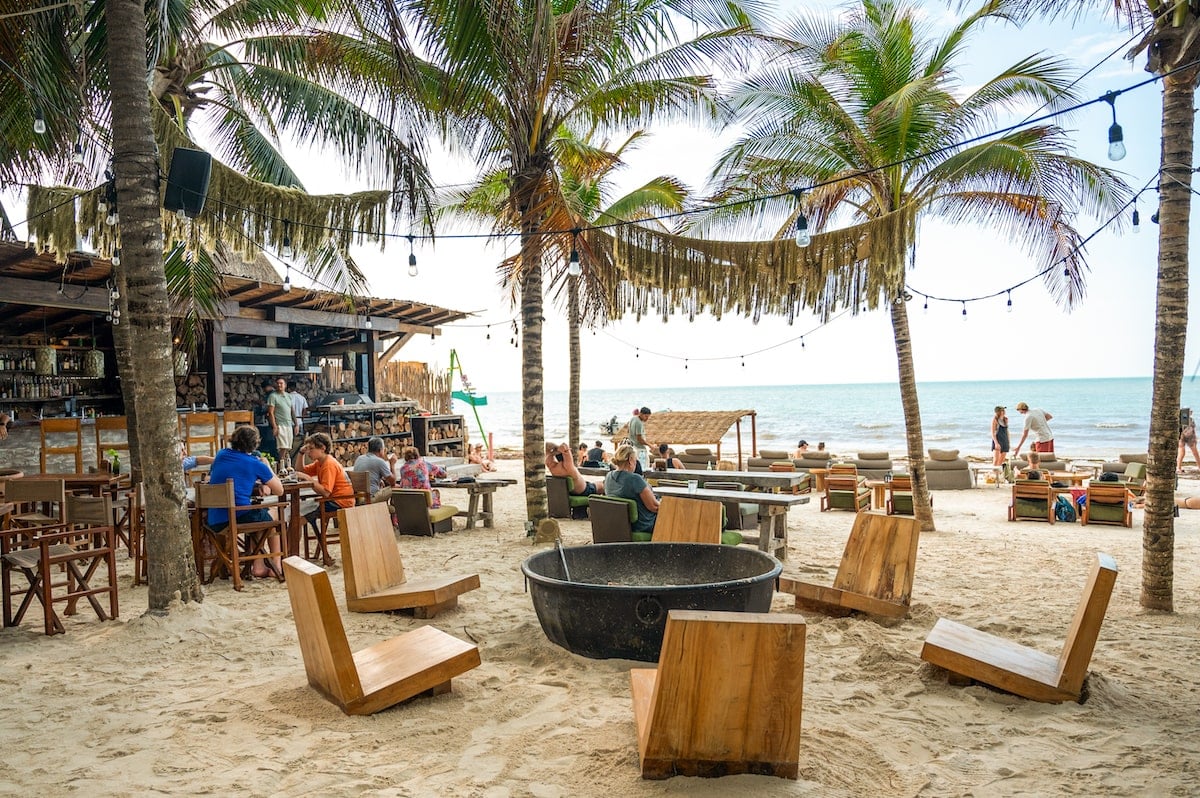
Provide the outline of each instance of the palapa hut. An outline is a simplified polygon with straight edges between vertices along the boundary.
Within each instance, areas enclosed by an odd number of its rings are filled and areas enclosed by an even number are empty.
[[[721,456],[721,440],[732,427],[736,427],[738,468],[743,468],[742,417],[750,416],[751,441],[750,456],[756,452],[756,410],[725,410],[720,411],[665,411],[652,414],[645,423],[647,440],[657,443],[665,442],[676,448],[689,445],[714,447],[718,461]],[[628,422],[613,435],[614,446],[628,436]]]

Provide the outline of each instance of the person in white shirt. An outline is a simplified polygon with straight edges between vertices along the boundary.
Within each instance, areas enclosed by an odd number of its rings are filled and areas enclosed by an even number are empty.
[[[287,393],[292,405],[293,415],[294,440],[303,440],[303,422],[302,417],[308,408],[308,402],[305,396],[297,391],[297,383],[293,380],[286,383]]]
[[[1013,452],[1014,459],[1019,457],[1020,451],[1030,432],[1034,432],[1034,440],[1032,444],[1032,450],[1041,453],[1049,453],[1054,451],[1054,436],[1047,422],[1053,418],[1051,414],[1039,408],[1030,408],[1026,402],[1019,402],[1016,406],[1017,411],[1025,416],[1024,429],[1020,440]]]

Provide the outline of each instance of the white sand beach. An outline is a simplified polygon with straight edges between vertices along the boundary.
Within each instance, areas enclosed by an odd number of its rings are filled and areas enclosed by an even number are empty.
[[[478,571],[483,586],[428,623],[400,615],[343,613],[352,649],[427,623],[479,644],[483,665],[455,680],[451,694],[414,700],[370,717],[347,717],[307,685],[285,585],[259,580],[237,594],[226,581],[211,586],[203,604],[175,607],[166,618],[145,616],[146,588],[130,586],[130,561],[121,559],[121,619],[101,624],[88,610],[66,620],[67,634],[47,639],[37,619],[0,632],[0,746],[6,766],[0,773],[0,794],[64,795],[229,794],[461,796],[789,795],[849,796],[1194,795],[1200,790],[1200,514],[1184,511],[1176,525],[1176,614],[1146,613],[1139,606],[1142,511],[1135,512],[1135,528],[1006,522],[1007,487],[935,493],[937,532],[922,536],[910,618],[884,624],[859,616],[834,620],[809,613],[799,782],[760,776],[642,781],[639,773],[626,660],[585,660],[546,640],[524,588],[519,564],[534,551],[523,532],[524,498],[519,485],[498,491],[496,528],[438,534],[434,539],[405,537],[399,544],[410,575]],[[923,638],[940,615],[1049,651],[1058,652],[1096,550],[1113,554],[1121,571],[1093,659],[1085,703],[1037,704],[979,686],[955,687],[918,657]],[[819,513],[816,499],[789,515],[791,546],[783,574],[832,581],[853,516],[844,512]],[[561,522],[567,545],[590,543],[588,521]],[[332,567],[333,587],[344,612],[341,567]],[[520,478],[519,461],[499,461],[500,474]],[[795,612],[787,595],[775,594],[773,612]]]

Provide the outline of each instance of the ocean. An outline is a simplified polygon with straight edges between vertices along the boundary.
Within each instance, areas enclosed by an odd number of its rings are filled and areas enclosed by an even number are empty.
[[[904,426],[898,386],[893,383],[844,385],[732,386],[681,389],[584,390],[581,395],[581,433],[583,442],[604,439],[606,448],[612,448],[599,426],[614,417],[625,424],[635,406],[648,405],[655,413],[667,410],[755,410],[758,448],[793,450],[801,437],[815,449],[819,441],[836,454],[885,450],[898,457],[905,452]],[[1151,388],[1151,378],[1124,378],[920,383],[918,388],[926,448],[958,449],[965,455],[989,456],[990,424],[995,405],[1007,405],[1013,446],[1019,440],[1024,418],[1014,408],[1020,400],[1051,413],[1057,451],[1066,458],[1107,458],[1123,452],[1143,452],[1147,449]],[[479,408],[480,419],[497,447],[521,448],[520,394],[515,392],[487,393],[488,406]],[[548,391],[545,396],[545,423],[547,440],[567,440],[567,391]],[[1200,383],[1184,378],[1181,405],[1200,411]],[[480,441],[479,430],[470,407],[456,399],[453,412],[465,414],[471,440]],[[737,451],[733,429],[722,441],[722,452]],[[750,419],[743,420],[743,449],[750,450]],[[684,446],[695,441],[668,441],[675,446]]]

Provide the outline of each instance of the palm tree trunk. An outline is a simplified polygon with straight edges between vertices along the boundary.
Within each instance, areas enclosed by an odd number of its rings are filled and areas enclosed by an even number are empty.
[[[140,447],[137,424],[137,395],[134,389],[132,342],[130,333],[128,301],[129,295],[125,269],[121,267],[113,267],[113,281],[120,294],[119,306],[126,323],[112,325],[112,332],[117,369],[120,380],[120,388],[124,404],[128,434],[129,454],[131,482],[135,485],[143,479],[143,472],[141,468]]]
[[[898,365],[898,380],[906,429],[909,471],[912,482],[914,515],[922,531],[935,531],[935,527],[926,479],[924,456],[923,433],[911,347],[911,337],[907,315],[907,302],[894,300],[891,304],[891,315]]]
[[[1143,538],[1141,605],[1149,609],[1173,611],[1174,497],[1176,456],[1179,437],[1179,411],[1188,318],[1189,217],[1191,200],[1191,168],[1193,154],[1194,102],[1198,72],[1189,70],[1164,77],[1159,218],[1159,245],[1154,367]]]
[[[580,442],[580,386],[581,376],[580,321],[578,277],[568,276],[568,293],[567,297],[569,332],[569,372],[568,423],[568,438],[572,452],[576,452]]]
[[[545,475],[544,378],[542,346],[543,300],[542,244],[539,232],[539,216],[541,205],[534,193],[539,182],[535,175],[531,180],[527,173],[515,176],[516,188],[513,194],[521,209],[522,248],[521,261],[523,270],[520,281],[521,303],[522,399],[523,457],[527,515],[532,535],[541,520],[548,518]]]
[[[203,599],[194,565],[182,472],[178,458],[178,438],[169,323],[170,312],[163,259],[163,239],[158,196],[159,160],[151,126],[145,41],[146,19],[142,0],[109,0],[106,6],[109,71],[111,85],[114,162],[120,215],[122,260],[127,284],[125,295],[129,312],[121,317],[127,326],[135,369],[122,379],[133,378],[140,460],[146,478],[146,540],[149,577],[149,610],[164,611],[175,596],[185,602]]]

